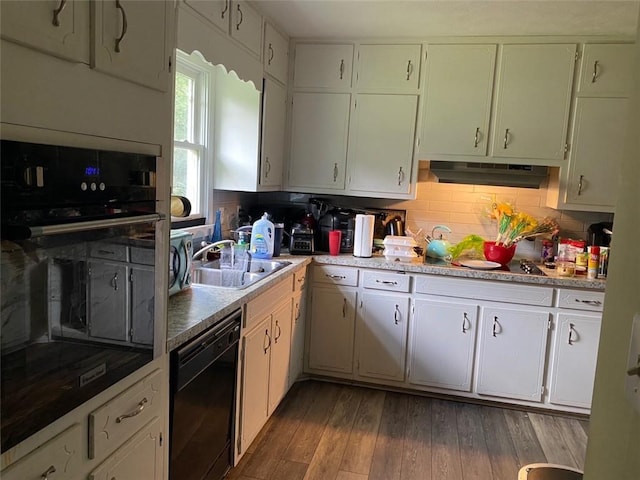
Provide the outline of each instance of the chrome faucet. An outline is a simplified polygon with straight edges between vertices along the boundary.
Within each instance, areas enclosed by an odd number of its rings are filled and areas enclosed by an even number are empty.
[[[196,260],[200,257],[207,252],[212,251],[216,247],[221,245],[228,244],[232,247],[235,245],[235,240],[222,240],[210,243],[202,242],[202,248],[195,253],[192,257],[192,261]]]

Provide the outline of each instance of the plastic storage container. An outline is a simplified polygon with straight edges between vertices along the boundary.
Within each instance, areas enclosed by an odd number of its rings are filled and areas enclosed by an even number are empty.
[[[275,231],[274,224],[268,220],[268,214],[265,212],[262,217],[253,224],[250,245],[250,251],[253,257],[256,258],[268,259],[273,257]]]

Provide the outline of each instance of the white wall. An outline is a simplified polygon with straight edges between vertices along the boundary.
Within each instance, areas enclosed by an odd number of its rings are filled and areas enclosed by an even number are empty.
[[[640,476],[640,414],[633,410],[625,398],[624,389],[629,341],[633,315],[640,311],[640,254],[637,249],[640,236],[640,138],[640,39],[639,28],[636,43],[636,90],[632,105],[627,150],[614,226],[614,232],[601,335],[585,469],[585,480],[637,480]]]

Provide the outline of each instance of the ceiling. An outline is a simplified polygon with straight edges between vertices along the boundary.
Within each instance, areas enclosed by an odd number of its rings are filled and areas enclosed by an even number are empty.
[[[404,37],[490,35],[608,35],[636,36],[637,24],[640,1],[587,0],[549,1],[538,0],[530,1],[511,0],[503,1],[476,0],[472,1],[398,0],[256,0],[259,8],[290,36],[295,38],[342,37]]]

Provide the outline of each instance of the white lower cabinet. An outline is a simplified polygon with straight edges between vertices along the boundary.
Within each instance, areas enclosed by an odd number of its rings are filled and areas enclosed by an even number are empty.
[[[305,296],[306,292],[299,292],[292,298],[293,306],[291,324],[291,347],[289,373],[289,382],[290,386],[299,378],[303,371],[304,351],[305,321]]]
[[[357,370],[358,376],[400,381],[404,381],[410,297],[406,295],[400,295],[396,293],[382,293],[375,291],[365,291],[362,295],[360,302],[360,308],[356,326]]]
[[[271,415],[289,389],[289,368],[291,345],[291,329],[292,309],[291,300],[287,299],[272,315],[271,323],[272,337],[269,379],[268,414]]]
[[[451,303],[417,298],[414,302],[414,311],[411,321],[411,337],[408,383],[468,392],[471,391],[471,386],[477,322],[478,305],[473,303]]]
[[[528,310],[523,308],[482,307],[479,346],[477,391],[481,394],[538,402],[542,400],[548,330],[550,325],[550,316],[548,312]]]
[[[557,318],[557,327],[551,371],[549,399],[550,403],[579,407],[590,408],[593,389],[599,341],[601,320],[600,314],[572,313],[558,313]]]

